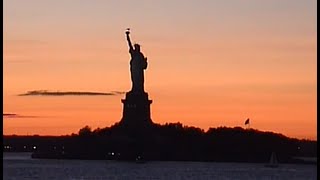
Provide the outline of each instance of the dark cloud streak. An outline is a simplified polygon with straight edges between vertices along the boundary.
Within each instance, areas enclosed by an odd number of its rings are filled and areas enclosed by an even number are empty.
[[[39,90],[35,90],[33,91],[28,91],[27,93],[19,94],[17,95],[20,96],[110,96],[124,94],[125,92],[118,91],[104,92],[89,92],[71,91],[55,91]]]
[[[8,113],[4,113],[3,116],[10,116],[8,117],[12,116],[16,116],[17,114]]]
[[[12,113],[3,113],[3,118],[37,118],[37,116],[34,116],[20,115]]]

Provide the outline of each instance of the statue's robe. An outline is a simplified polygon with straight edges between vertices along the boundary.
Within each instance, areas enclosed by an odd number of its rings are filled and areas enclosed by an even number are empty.
[[[146,69],[146,60],[143,54],[140,52],[132,49],[132,50],[129,51],[131,55],[130,66],[131,77],[132,83],[132,92],[140,93],[138,92],[144,92],[144,69]]]

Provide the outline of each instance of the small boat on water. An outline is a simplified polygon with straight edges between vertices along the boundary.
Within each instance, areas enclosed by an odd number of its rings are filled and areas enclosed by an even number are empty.
[[[266,167],[275,168],[279,166],[278,163],[278,162],[275,152],[272,152],[270,159],[270,162],[269,163],[264,166]]]

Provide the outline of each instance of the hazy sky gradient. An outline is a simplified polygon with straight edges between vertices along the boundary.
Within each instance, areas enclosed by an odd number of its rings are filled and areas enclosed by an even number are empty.
[[[186,125],[191,125],[203,128],[222,126],[242,126],[247,118],[251,119],[251,127],[262,130],[279,132],[292,137],[316,139],[316,55],[316,39],[317,35],[316,18],[316,0],[270,0],[266,1],[248,0],[219,1],[211,0],[170,0],[164,1],[142,0],[138,1],[122,0],[73,0],[68,1],[58,0],[4,0],[4,112],[37,117],[37,118],[10,119],[4,118],[4,134],[70,134],[77,131],[83,126],[88,125],[94,128],[108,126],[120,120],[122,112],[121,96],[105,97],[20,97],[16,95],[32,90],[108,92],[113,91],[128,91],[131,87],[129,68],[129,54],[124,32],[128,26],[132,29],[132,40],[141,44],[143,53],[148,57],[149,66],[145,74],[146,78],[145,87],[154,102],[151,107],[153,121],[159,123],[179,121]]]

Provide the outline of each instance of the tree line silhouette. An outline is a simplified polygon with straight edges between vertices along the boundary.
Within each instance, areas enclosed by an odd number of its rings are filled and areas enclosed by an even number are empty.
[[[271,132],[264,132],[253,129],[244,129],[240,127],[223,127],[211,128],[206,131],[197,127],[185,126],[180,123],[167,123],[163,125],[155,124],[148,128],[140,128],[124,127],[117,123],[110,127],[98,128],[93,130],[88,126],[81,128],[78,133],[64,136],[4,136],[4,151],[32,151],[34,158],[96,159],[134,160],[138,157],[147,160],[184,161],[205,161],[228,162],[267,162],[272,152],[276,153],[280,163],[300,162],[292,157],[298,156],[317,157],[317,141],[302,139],[290,138],[283,135]]]

